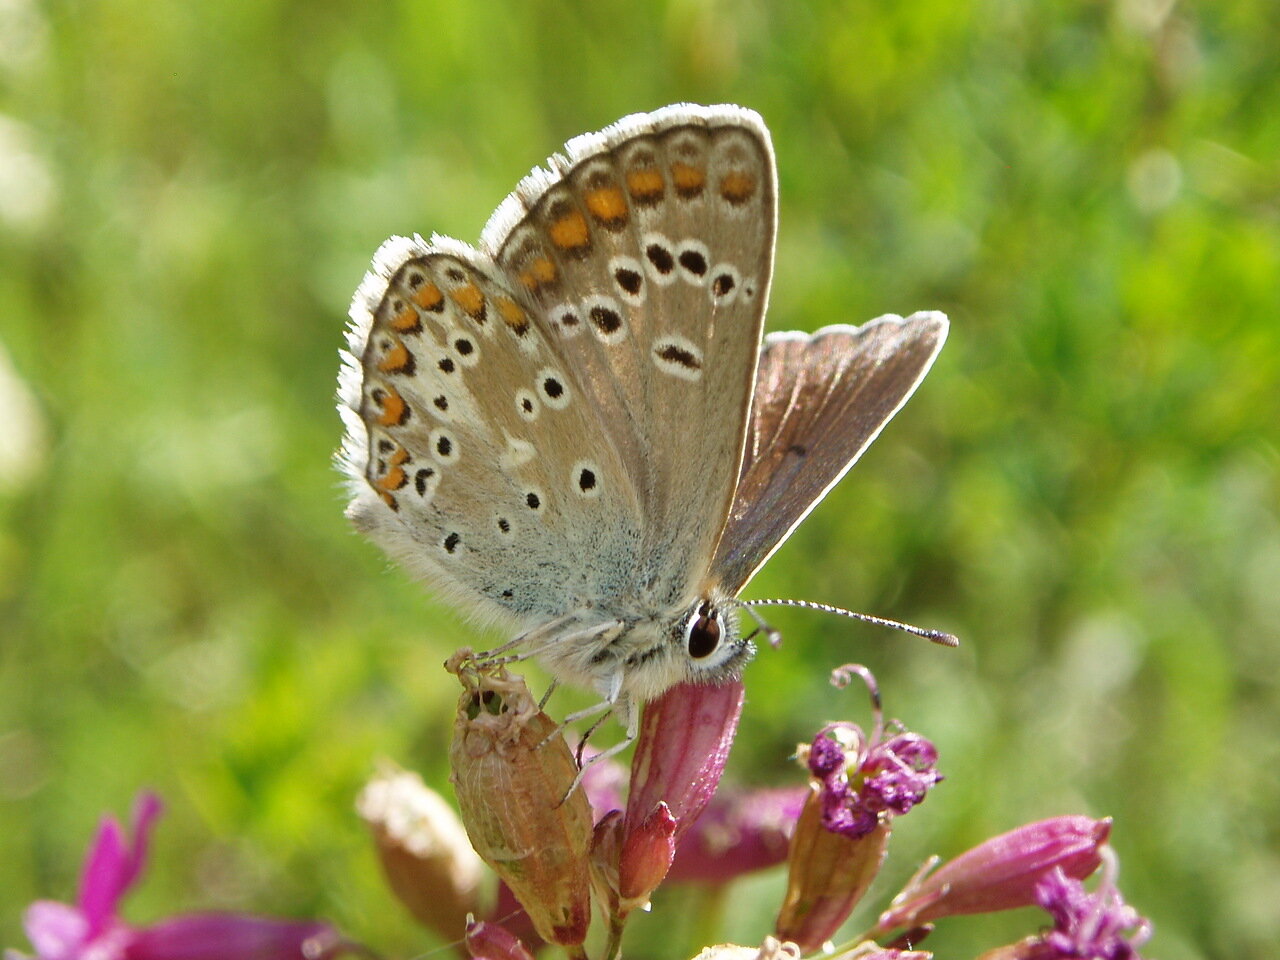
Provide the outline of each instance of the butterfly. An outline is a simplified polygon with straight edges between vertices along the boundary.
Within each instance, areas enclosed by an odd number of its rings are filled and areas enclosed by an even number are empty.
[[[624,118],[601,131],[579,136],[522,180],[488,220],[477,248],[443,236],[389,239],[379,250],[352,303],[338,394],[346,431],[339,458],[350,485],[349,517],[360,530],[457,607],[515,632],[511,646],[543,663],[555,679],[594,690],[634,736],[636,708],[679,682],[715,682],[737,677],[755,649],[740,627],[738,593],[861,454],[917,387],[942,347],[949,323],[937,311],[761,337],[772,274],[777,213],[777,182],[771,138],[759,114],[741,107],[680,104]]]

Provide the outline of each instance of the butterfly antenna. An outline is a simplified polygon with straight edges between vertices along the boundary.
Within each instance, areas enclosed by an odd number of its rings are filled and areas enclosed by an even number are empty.
[[[927,629],[890,619],[857,612],[829,604],[812,601],[789,599],[759,599],[761,600],[737,601],[738,605],[744,608],[767,630],[776,633],[752,612],[751,608],[758,606],[782,606],[804,608],[833,614],[895,629],[927,639],[942,646],[953,647],[959,646],[960,641],[955,635],[939,630]]]

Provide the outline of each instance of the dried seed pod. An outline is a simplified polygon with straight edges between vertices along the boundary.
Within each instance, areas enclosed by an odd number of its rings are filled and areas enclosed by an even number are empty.
[[[450,757],[454,784],[464,824],[475,850],[512,890],[544,940],[563,945],[579,945],[585,938],[590,918],[589,852],[592,838],[592,810],[582,789],[568,793],[579,771],[574,758],[553,720],[537,708],[522,679],[502,669],[482,670],[465,660],[452,662],[465,690],[459,702]]]
[[[417,773],[390,768],[376,775],[363,789],[357,801],[357,811],[371,829],[384,871],[394,893],[418,921],[447,938],[456,937],[468,914],[477,911],[483,869],[480,860],[472,848],[456,813],[440,795],[426,786]]]

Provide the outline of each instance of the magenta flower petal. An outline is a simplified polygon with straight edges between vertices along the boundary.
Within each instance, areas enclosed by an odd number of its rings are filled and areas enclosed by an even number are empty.
[[[127,848],[123,830],[116,818],[105,817],[91,846],[82,872],[77,903],[88,924],[88,936],[93,937],[108,924],[117,913],[119,902],[144,869],[150,834],[162,810],[161,800],[153,793],[144,791],[136,800],[132,820],[133,842]]]
[[[328,955],[344,942],[335,930],[326,924],[313,922],[294,922],[242,915],[209,913],[176,917],[138,931],[126,954],[126,960],[311,960]]]
[[[37,901],[28,908],[24,917],[24,928],[39,960],[70,960],[78,955],[81,947],[90,937],[89,924],[84,914],[78,909],[62,903],[51,901]],[[119,945],[119,949],[103,953],[103,958],[123,957],[123,945]]]
[[[646,705],[631,770],[631,791],[626,811],[628,830],[636,829],[656,811],[663,802],[677,821],[679,834],[687,830],[710,801],[718,785],[739,722],[745,691],[740,680],[716,685],[680,684]]]
[[[715,797],[702,815],[686,833],[678,848],[668,876],[668,880],[723,883],[743,874],[778,864],[786,860],[791,836],[809,790],[805,786],[747,791],[722,792]]]
[[[951,915],[996,911],[1035,904],[1037,883],[1057,866],[1069,877],[1080,879],[1092,873],[1101,861],[1099,850],[1109,837],[1111,821],[1079,816],[1063,816],[1029,824],[988,840],[945,864],[910,889],[882,915],[877,926],[884,930],[918,924]]]
[[[582,776],[581,787],[591,805],[595,822],[599,822],[603,817],[613,810],[620,810],[623,806],[623,797],[627,782],[628,773],[622,765],[611,759],[596,760],[589,752],[585,759],[584,772]]]

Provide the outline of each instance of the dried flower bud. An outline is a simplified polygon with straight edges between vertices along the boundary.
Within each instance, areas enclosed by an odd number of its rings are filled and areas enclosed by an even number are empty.
[[[667,874],[679,839],[704,810],[716,791],[740,717],[745,692],[741,681],[712,685],[680,684],[645,706],[632,766],[631,789],[628,801],[619,869],[623,912],[648,901],[649,895]]]
[[[867,832],[855,837],[833,832],[824,826],[821,792],[815,788],[805,802],[791,844],[787,893],[775,927],[776,936],[797,943],[805,952],[817,949],[832,937],[865,893],[878,873],[884,858],[891,829],[889,818],[884,816]]]
[[[460,700],[450,754],[452,775],[464,825],[476,851],[518,897],[541,937],[549,942],[570,946],[584,941],[590,918],[590,887],[588,858],[592,834],[591,808],[581,789],[569,793],[577,774],[576,761],[553,720],[538,710],[522,679],[502,670],[479,672],[464,662],[456,670],[466,689]]]
[[[477,960],[534,960],[534,956],[521,940],[497,924],[489,922],[478,922],[469,917],[463,942],[471,957]]]
[[[878,920],[877,929],[888,930],[921,923],[951,915],[990,912],[1035,904],[1036,886],[1052,868],[1061,868],[1068,877],[1083,878],[1091,874],[1101,861],[1099,850],[1110,834],[1111,821],[1078,816],[1064,816],[1031,823],[988,840],[947,863],[924,878],[913,881]]]
[[[615,809],[604,815],[595,826],[591,854],[591,876],[598,903],[603,914],[611,919],[620,917],[619,863],[622,843],[624,813]]]
[[[357,800],[357,812],[371,828],[384,872],[394,893],[418,921],[446,938],[454,938],[468,915],[476,910],[483,871],[481,861],[472,848],[460,820],[448,803],[437,793],[426,786],[417,773],[392,768],[378,774],[365,786]]]

